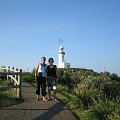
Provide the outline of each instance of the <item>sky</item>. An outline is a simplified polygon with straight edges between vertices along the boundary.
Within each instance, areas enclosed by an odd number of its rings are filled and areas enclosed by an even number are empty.
[[[14,67],[21,68],[26,71],[31,70],[35,67],[37,63],[41,62],[41,57],[44,56],[48,59],[49,57],[53,57],[56,65],[58,60],[58,51],[61,44],[63,45],[65,53],[65,61],[71,63],[71,67],[78,68],[83,68],[92,69],[97,72],[101,72],[106,71],[120,75],[120,0],[0,0],[0,66],[4,65],[5,66],[9,66]]]

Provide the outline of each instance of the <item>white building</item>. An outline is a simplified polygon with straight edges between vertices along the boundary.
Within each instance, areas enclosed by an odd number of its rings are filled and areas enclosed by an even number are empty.
[[[59,49],[58,56],[58,68],[69,68],[70,67],[70,63],[66,63],[64,59],[64,57],[65,53],[63,49],[64,49],[62,45],[61,45]]]

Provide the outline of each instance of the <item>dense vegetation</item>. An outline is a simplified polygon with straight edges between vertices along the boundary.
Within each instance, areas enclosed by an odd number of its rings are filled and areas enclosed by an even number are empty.
[[[60,85],[59,89],[58,89],[62,99],[68,104],[70,108],[77,112],[81,119],[82,120],[116,120],[120,119],[120,77],[119,77],[114,73],[110,74],[109,72],[105,72],[97,73],[92,70],[82,69],[60,69],[59,72],[59,77],[58,82]]]
[[[68,68],[70,69],[60,69],[58,70],[59,74],[58,81],[58,90],[57,94],[58,98],[65,102],[70,109],[79,115],[80,119],[83,120],[119,120],[120,118],[120,77],[114,73],[105,72],[97,73],[92,70],[84,69],[72,69]],[[30,73],[23,73],[23,80],[24,80],[34,85],[35,85],[34,75],[34,71]]]

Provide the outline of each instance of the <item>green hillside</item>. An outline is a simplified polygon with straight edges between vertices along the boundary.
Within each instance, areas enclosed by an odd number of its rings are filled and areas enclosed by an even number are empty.
[[[85,69],[71,68],[66,68],[62,69],[58,69],[58,82],[57,97],[61,100],[74,112],[79,116],[81,120],[119,120],[120,118],[120,77],[114,73],[104,72],[99,73],[95,72],[92,70]],[[34,71],[31,73],[24,73],[23,76],[23,80],[27,80],[26,81],[31,83],[31,84],[35,85],[36,83],[34,79]]]
[[[120,77],[119,77],[114,73],[110,74],[109,72],[103,72],[99,73],[92,71],[94,70],[83,69],[79,69],[71,68],[69,69],[59,69],[59,76],[58,81],[59,85],[58,90],[58,97],[64,101],[72,110],[78,114],[81,119],[82,120],[116,120],[120,119]]]

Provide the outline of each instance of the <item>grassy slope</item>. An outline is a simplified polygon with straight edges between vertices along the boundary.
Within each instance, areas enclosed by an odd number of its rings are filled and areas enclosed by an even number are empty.
[[[16,91],[15,91],[11,89],[10,90],[2,91],[0,91],[0,108],[9,106],[19,104],[23,102],[23,99],[20,99],[16,98]],[[2,81],[4,82],[0,82],[0,86],[8,86],[11,84],[7,81]]]

